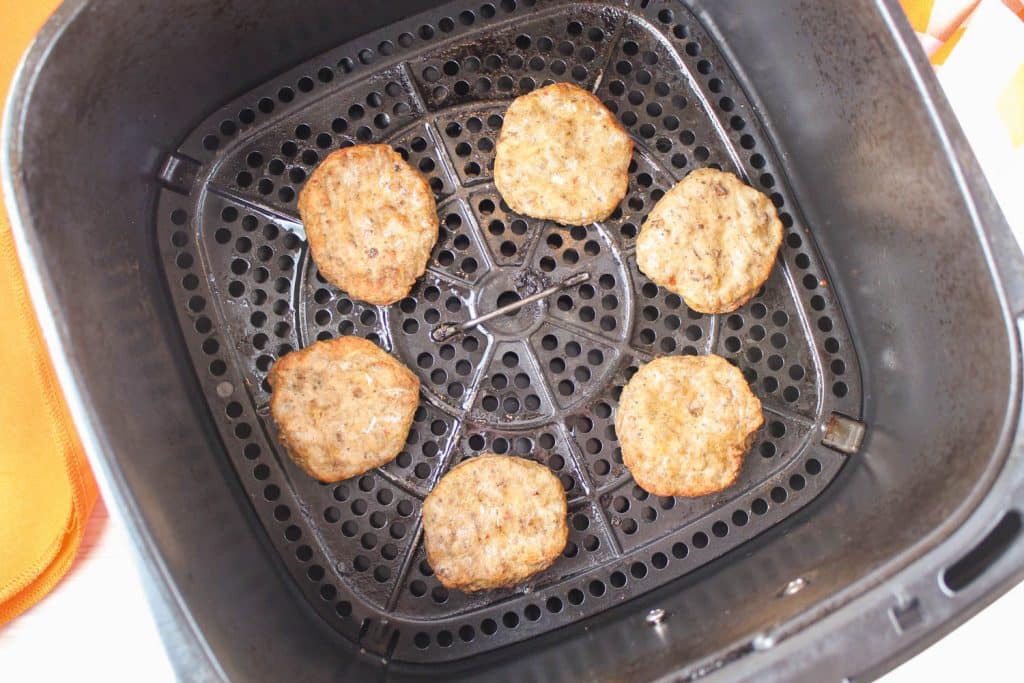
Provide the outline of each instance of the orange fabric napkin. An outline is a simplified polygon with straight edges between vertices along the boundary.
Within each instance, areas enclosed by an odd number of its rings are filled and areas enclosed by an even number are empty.
[[[28,296],[5,213],[0,206],[0,416],[0,626],[44,597],[70,568],[98,493],[62,398]],[[44,20],[58,4],[57,0],[36,0],[11,6],[0,26],[0,93],[6,93],[21,55]]]

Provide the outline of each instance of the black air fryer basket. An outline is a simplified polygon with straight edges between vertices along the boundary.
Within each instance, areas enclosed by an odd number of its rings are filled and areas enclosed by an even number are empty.
[[[606,1],[508,0],[481,3],[213,2],[137,3],[72,0],[50,21],[25,60],[5,117],[4,183],[34,298],[80,432],[106,491],[132,532],[171,657],[187,680],[388,680],[870,679],[939,637],[1019,580],[1022,567],[1018,426],[1023,259],[895,3]],[[388,308],[355,301],[322,279],[309,255],[295,201],[311,171],[332,149],[362,142],[389,143],[427,177],[438,201],[440,237],[425,274],[408,298]],[[278,357],[313,341],[347,334],[369,337],[406,363],[422,381],[421,403],[404,451],[388,466],[335,486],[312,481],[283,454],[269,418],[267,372]],[[766,419],[735,486],[695,499],[651,496],[634,484],[623,464],[612,423],[620,390],[638,366],[662,354],[722,354],[738,366],[764,404]],[[486,450],[534,458],[559,475],[569,500],[570,542],[556,564],[518,588],[466,595],[440,586],[424,556],[420,516],[422,499],[453,464]],[[690,171],[707,165],[736,173],[772,198],[786,231],[778,263],[761,292],[734,314],[701,315],[644,277],[635,266],[634,238],[653,203]],[[607,222],[572,228],[517,215],[503,203],[492,182],[494,146],[511,98],[561,80],[594,91],[636,141],[627,197]],[[580,272],[590,279],[442,343],[429,330],[492,310]]]

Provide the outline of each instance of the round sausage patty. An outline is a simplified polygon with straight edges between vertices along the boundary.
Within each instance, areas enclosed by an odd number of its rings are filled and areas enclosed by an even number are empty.
[[[516,212],[536,218],[553,220],[567,225],[582,225],[608,218],[627,193],[629,167],[633,146],[632,140],[607,108],[591,93],[571,84],[555,83],[516,98],[507,110],[496,147],[494,181],[505,202]]]
[[[353,146],[333,151],[313,172],[299,196],[298,207],[313,258],[324,277],[356,299],[379,305],[391,304],[405,297],[425,270],[431,251],[438,238],[438,224],[436,204],[427,180],[388,145],[373,144]]]
[[[643,224],[636,245],[637,265],[653,281],[681,296],[691,309],[704,313],[721,313],[736,310],[752,297],[769,276],[783,238],[783,228],[770,199],[762,193],[746,185],[733,174],[707,168],[691,172],[659,200]]]
[[[385,464],[395,458],[403,448],[419,401],[419,380],[406,366],[371,342],[360,337],[346,336],[334,340],[318,341],[277,361],[268,377],[273,390],[270,404],[272,416],[279,429],[280,440],[293,460],[313,478],[326,482],[335,482],[353,477]]]
[[[740,371],[719,356],[662,356],[640,368],[623,389],[615,419],[615,426],[625,464],[640,487],[653,494],[664,496],[699,496],[725,489],[736,480],[744,457],[763,421],[760,401],[754,396]]]
[[[444,475],[426,499],[423,506],[423,527],[428,560],[440,582],[448,588],[472,591],[513,586],[551,565],[562,552],[568,540],[567,506],[562,484],[545,465],[521,458],[487,453],[464,461]]]

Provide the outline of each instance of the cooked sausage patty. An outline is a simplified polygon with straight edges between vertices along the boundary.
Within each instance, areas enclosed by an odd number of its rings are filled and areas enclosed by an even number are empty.
[[[629,167],[633,146],[629,136],[607,108],[591,93],[571,84],[555,83],[516,98],[506,112],[496,149],[494,176],[495,183],[505,202],[517,213],[570,225],[581,225],[608,218],[627,193]]]
[[[636,245],[637,263],[641,271],[654,281],[681,296],[690,308],[703,313],[723,313],[737,309],[752,297],[769,276],[782,241],[783,229],[771,200],[762,193],[746,185],[733,174],[707,168],[691,172],[659,200],[643,224]]]
[[[357,476],[394,459],[403,448],[418,404],[419,380],[407,367],[371,342],[359,337],[347,336],[332,340],[315,342],[306,348],[283,357],[273,367],[268,378],[272,387],[271,414],[279,430],[280,440],[293,460],[312,477],[325,482],[334,482]]]
[[[736,480],[744,457],[763,421],[760,401],[754,396],[740,371],[718,355],[660,357],[640,368],[624,388],[615,417],[615,426],[624,462],[638,485],[652,494],[664,496],[699,496],[725,489]]]
[[[313,258],[324,277],[356,299],[379,305],[391,304],[405,297],[418,277],[423,274],[432,249],[438,237],[438,223],[435,200],[426,179],[389,146],[374,144],[354,146],[333,151],[313,172],[299,196],[298,207]]]
[[[513,586],[551,565],[562,552],[568,540],[567,505],[563,488],[557,477],[544,465],[521,458],[487,453],[464,461],[443,476],[423,504],[423,527],[428,560],[440,582],[447,587],[470,591]]]

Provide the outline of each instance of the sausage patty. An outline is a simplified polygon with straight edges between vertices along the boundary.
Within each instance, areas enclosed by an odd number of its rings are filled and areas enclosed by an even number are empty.
[[[314,261],[325,278],[355,298],[377,305],[391,304],[405,297],[418,277],[422,275],[438,235],[437,205],[426,179],[389,146],[374,144],[353,146],[333,151],[313,172],[299,196],[298,207]]]
[[[746,185],[733,174],[707,168],[691,172],[659,200],[643,224],[636,245],[637,265],[653,281],[681,296],[691,309],[704,313],[723,313],[737,309],[752,297],[769,276],[782,241],[783,229],[771,200],[762,193]]]
[[[591,93],[571,84],[555,83],[516,98],[507,110],[496,147],[494,181],[505,202],[517,213],[570,225],[582,225],[608,218],[627,193],[629,167],[633,146],[632,140],[608,109]]]
[[[513,586],[551,565],[562,552],[568,540],[567,505],[562,485],[556,476],[544,465],[521,458],[487,453],[464,461],[441,478],[423,504],[423,527],[428,560],[440,582],[448,588],[472,591]]]
[[[360,337],[346,336],[334,340],[318,341],[277,361],[268,377],[272,387],[271,414],[279,429],[280,440],[293,460],[312,477],[325,482],[335,482],[353,477],[385,464],[395,458],[404,446],[419,400],[419,380],[406,366],[371,342]]]
[[[638,485],[652,494],[664,496],[699,496],[725,489],[736,480],[744,457],[763,421],[760,401],[754,396],[740,371],[719,356],[662,356],[640,368],[624,388],[615,417],[615,426],[624,462]]]

